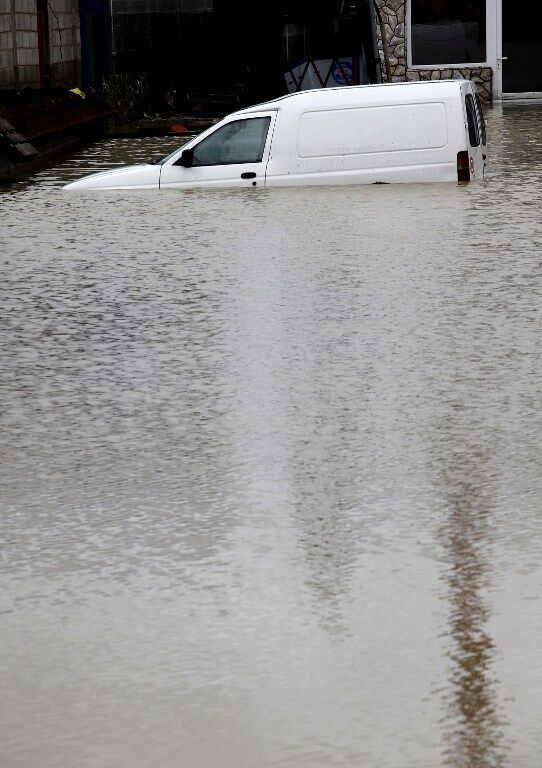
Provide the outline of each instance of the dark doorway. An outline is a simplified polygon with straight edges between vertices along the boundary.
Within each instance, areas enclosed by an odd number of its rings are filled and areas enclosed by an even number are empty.
[[[502,70],[503,81],[502,86],[503,93],[542,92],[542,40],[539,27],[533,20],[538,17],[539,0],[525,0],[520,4],[512,0],[502,0],[502,53],[503,57]]]
[[[373,0],[213,0],[212,4],[197,0],[129,0],[114,3],[113,33],[116,55],[114,60],[117,73],[125,73],[134,77],[146,72],[157,110],[165,108],[168,90],[175,91],[175,108],[205,110],[204,101],[214,110],[219,96],[223,102],[244,106],[271,99],[288,92],[286,74],[290,68],[310,59],[332,59],[337,56],[350,58],[350,80],[338,65],[333,72],[337,84],[380,81],[380,61],[376,44]],[[81,36],[84,41],[90,24],[82,18]],[[358,61],[363,62],[364,78],[354,69]],[[81,0],[82,7],[99,2],[99,0]],[[94,61],[88,53],[88,72]],[[90,43],[85,43],[84,51],[91,51]]]
[[[108,52],[110,47],[110,25],[109,6],[107,0],[80,0],[81,64],[82,83],[84,88],[91,86],[97,88],[101,87],[104,79],[107,75],[109,70]]]

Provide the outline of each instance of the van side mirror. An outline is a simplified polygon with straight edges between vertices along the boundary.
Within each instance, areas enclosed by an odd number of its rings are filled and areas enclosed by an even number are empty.
[[[186,168],[189,168],[193,166],[194,154],[194,149],[187,149],[182,152],[180,159],[176,161],[175,165],[179,165]]]

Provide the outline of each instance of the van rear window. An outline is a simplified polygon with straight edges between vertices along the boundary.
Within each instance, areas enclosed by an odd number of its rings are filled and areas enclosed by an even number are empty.
[[[446,111],[444,104],[440,102],[433,103],[393,105],[384,106],[308,112],[301,116],[298,137],[298,157],[309,158],[432,149],[446,146],[448,138]]]
[[[477,111],[480,130],[481,138],[481,142],[484,146],[487,144],[486,125],[481,102],[479,95],[476,92],[475,97],[475,103]]]
[[[470,94],[466,94],[465,99],[467,116],[470,146],[474,147],[480,145],[480,134],[473,96]]]

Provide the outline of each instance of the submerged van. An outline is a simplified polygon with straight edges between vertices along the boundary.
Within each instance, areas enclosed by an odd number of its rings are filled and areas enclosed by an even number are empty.
[[[300,185],[331,185],[412,182],[466,182],[483,179],[486,156],[486,129],[480,101],[474,83],[464,80],[447,80],[344,87],[299,92],[233,113],[168,156],[156,162],[97,173],[67,185],[64,190],[97,189],[232,187],[266,187]]]

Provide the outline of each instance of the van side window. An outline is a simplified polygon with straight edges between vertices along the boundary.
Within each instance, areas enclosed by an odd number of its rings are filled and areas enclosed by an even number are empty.
[[[473,147],[480,145],[480,139],[473,96],[468,93],[465,97],[470,145]]]
[[[271,117],[259,117],[233,121],[226,124],[204,139],[194,148],[194,154],[193,167],[236,164],[259,163],[262,159],[270,123]]]
[[[479,126],[480,126],[481,142],[485,146],[487,142],[486,125],[481,102],[478,92],[475,95],[475,103],[478,116]]]

